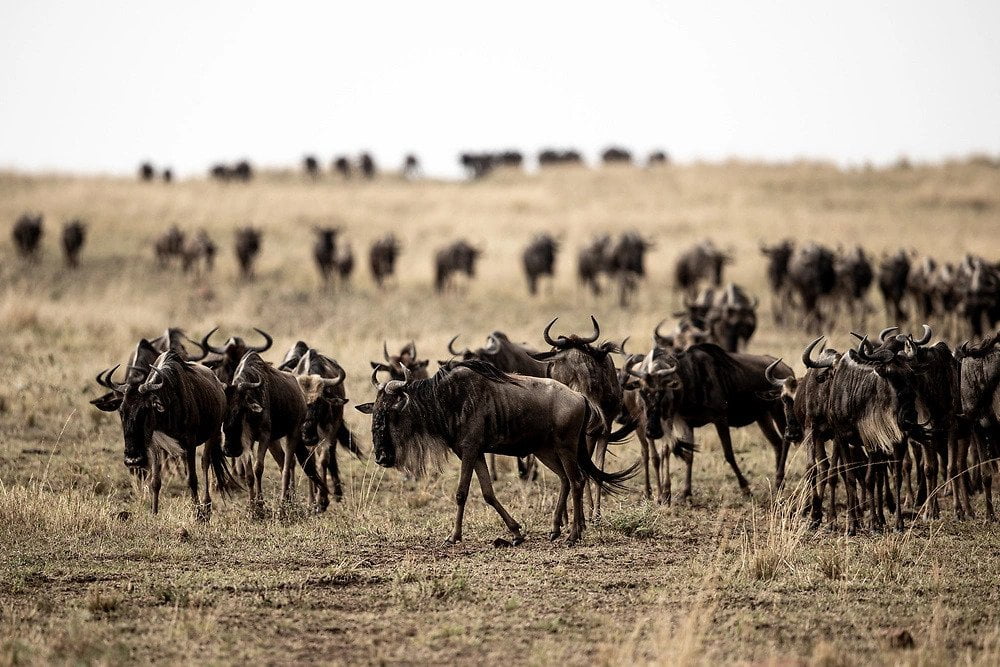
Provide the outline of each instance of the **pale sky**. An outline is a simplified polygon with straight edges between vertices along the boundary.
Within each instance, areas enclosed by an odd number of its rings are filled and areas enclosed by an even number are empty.
[[[0,168],[132,173],[144,158],[186,175],[203,173],[211,162],[246,157],[260,166],[298,165],[304,153],[317,153],[326,167],[333,154],[372,150],[381,165],[396,167],[407,151],[417,152],[430,174],[457,175],[456,154],[462,150],[515,148],[534,154],[541,146],[575,147],[592,157],[612,142],[642,153],[661,146],[677,160],[828,158],[844,164],[891,161],[904,154],[921,161],[979,152],[1000,153],[1000,0],[935,2],[909,1],[555,2],[381,2],[118,1],[70,2],[2,0],[0,20]]]

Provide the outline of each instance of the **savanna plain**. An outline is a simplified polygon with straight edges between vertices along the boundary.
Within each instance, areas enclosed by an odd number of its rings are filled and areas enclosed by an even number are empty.
[[[981,518],[956,522],[945,497],[941,521],[912,520],[906,532],[844,537],[841,526],[810,530],[792,509],[802,485],[806,454],[793,449],[786,489],[774,492],[772,451],[756,429],[734,432],[737,456],[752,485],[752,498],[742,496],[709,429],[698,435],[693,502],[662,506],[644,500],[639,478],[629,493],[613,498],[574,548],[545,538],[558,483],[546,472],[535,482],[518,481],[511,461],[503,461],[497,495],[528,531],[528,541],[511,549],[492,547],[503,525],[473,490],[467,512],[464,543],[448,547],[457,465],[418,481],[339,453],[346,496],[322,515],[311,514],[300,482],[296,503],[279,505],[274,462],[265,472],[269,503],[263,516],[250,512],[245,494],[217,500],[210,523],[196,523],[182,478],[169,477],[157,517],[125,468],[119,419],[91,408],[97,371],[123,361],[138,339],[178,325],[196,338],[218,325],[222,337],[265,329],[276,338],[271,361],[300,338],[340,361],[348,373],[348,422],[370,456],[369,420],[350,407],[372,399],[369,361],[413,338],[421,357],[445,360],[450,336],[471,347],[495,329],[542,349],[541,329],[557,315],[556,332],[589,331],[589,314],[597,315],[604,338],[646,347],[654,325],[678,307],[670,273],[675,256],[692,243],[709,237],[735,257],[726,276],[761,296],[760,326],[749,351],[783,356],[801,374],[799,355],[811,335],[772,324],[759,242],[783,238],[863,245],[875,254],[904,247],[950,260],[969,252],[1000,258],[1000,169],[981,160],[878,170],[844,170],[822,164],[765,165],[737,163],[640,168],[554,169],[535,174],[499,172],[477,183],[407,181],[388,175],[369,183],[266,172],[247,185],[193,179],[167,184],[108,178],[0,173],[0,220],[6,231],[24,210],[45,214],[44,252],[37,263],[18,259],[5,230],[0,247],[0,664],[236,663],[591,663],[1000,664],[1000,530]],[[596,298],[575,285],[575,253],[593,234],[637,230],[655,243],[640,290],[629,309],[619,308],[612,293]],[[215,273],[199,277],[154,267],[152,239],[174,222],[189,232],[204,227],[221,247]],[[322,288],[311,260],[313,224],[340,224],[360,263],[349,288]],[[461,236],[484,250],[475,278],[443,297],[432,290],[433,249]],[[521,248],[539,231],[555,232],[562,242],[554,283],[529,299],[520,265]],[[375,289],[365,263],[368,244],[392,230],[404,244],[396,277],[386,290]],[[255,281],[240,282],[232,249],[233,230],[248,223],[265,231]],[[88,240],[77,271],[64,270],[56,241],[62,221],[78,216],[89,222]],[[640,457],[635,439],[613,448],[611,469],[628,466]],[[828,335],[843,350],[854,322],[842,321]],[[869,331],[886,326],[880,300],[873,294]]]

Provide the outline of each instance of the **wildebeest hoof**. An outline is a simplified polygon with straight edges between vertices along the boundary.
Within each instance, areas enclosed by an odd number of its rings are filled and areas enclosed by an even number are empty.
[[[558,539],[561,535],[561,531],[552,531],[548,534],[548,538],[550,541],[554,541]]]
[[[450,545],[454,545],[462,541],[462,537],[460,535],[458,536],[452,535],[445,539],[445,543]]]
[[[498,538],[494,540],[493,545],[494,548],[508,548],[514,546],[511,542],[503,538]]]
[[[525,540],[524,536],[519,534],[519,535],[514,536],[511,542],[513,546],[516,546],[522,544]]]

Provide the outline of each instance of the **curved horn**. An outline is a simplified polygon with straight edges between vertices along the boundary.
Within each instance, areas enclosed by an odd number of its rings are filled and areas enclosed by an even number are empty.
[[[150,372],[150,376],[144,384],[140,385],[139,390],[140,393],[146,393],[160,389],[165,384],[165,377],[161,370],[154,366],[150,366],[149,370]],[[151,383],[150,381],[153,375],[155,375],[160,378],[158,383]]]
[[[595,316],[591,314],[591,318],[593,329],[591,337],[586,339],[581,338],[581,342],[587,344],[591,344],[595,342],[598,338],[600,334],[600,328]]]
[[[560,342],[565,341],[565,336],[560,336],[557,340],[553,340],[550,335],[550,331],[555,322],[557,321],[558,317],[551,320],[548,324],[543,331],[543,338],[545,342],[553,347],[560,347]]]
[[[641,379],[645,378],[645,375],[635,370],[636,366],[643,364],[644,358],[642,355],[632,355],[626,363],[626,369],[629,375],[631,375]]]
[[[213,334],[217,332],[219,327],[215,327],[204,336],[200,345],[203,349],[207,350],[212,353],[219,354],[225,354],[225,349],[213,347],[210,343],[210,338]]]
[[[811,368],[815,369],[832,367],[834,363],[833,359],[822,359],[814,361],[811,356],[814,349],[824,338],[824,336],[820,336],[811,342],[804,350],[802,356],[802,361],[806,368]]]
[[[200,356],[189,356],[187,360],[191,362],[196,362],[201,361],[207,357],[209,351],[206,347],[194,340],[190,338],[185,336],[186,340],[197,347],[201,350]]]
[[[914,345],[921,346],[926,344],[930,341],[933,334],[931,327],[927,324],[923,324],[923,335],[920,339],[916,340],[912,339],[911,335],[911,340]]]
[[[251,372],[253,372],[255,377],[257,378],[256,381],[246,380],[241,380],[239,384],[241,388],[255,388],[261,386],[263,381],[259,374],[251,369]]]
[[[668,335],[661,333],[660,329],[663,324],[667,322],[667,318],[658,323],[654,329],[653,337],[656,344],[662,347],[669,347],[669,342]]]
[[[677,370],[678,363],[676,361],[671,365],[669,365],[664,368],[660,368],[653,372],[656,376],[666,376],[675,374]]]
[[[323,385],[327,387],[334,387],[339,385],[343,383],[346,378],[346,373],[343,368],[340,368],[338,376],[335,378],[324,378],[322,381]]]
[[[117,392],[124,393],[128,387],[128,383],[117,384],[113,379],[114,374],[120,366],[120,364],[118,364],[105,373],[104,377],[107,383],[105,386],[112,389]]]
[[[765,370],[765,377],[769,383],[777,387],[783,387],[787,380],[787,378],[775,378],[773,375],[773,371],[782,361],[781,357],[767,366]]]
[[[879,340],[884,343],[886,339],[892,332],[898,331],[898,326],[892,326],[886,328],[881,331],[879,335]]]
[[[391,365],[392,361],[389,354],[387,346],[387,343],[384,339],[383,344],[383,348],[384,360],[389,363],[390,363]]]
[[[461,334],[458,334],[451,338],[448,344],[447,348],[450,353],[455,356],[464,356],[465,353],[469,352],[468,348],[464,348],[460,351],[456,351],[453,346],[454,342],[459,338]]]
[[[398,391],[404,388],[406,384],[410,382],[411,378],[411,371],[404,365],[402,368],[404,379],[402,380],[391,380],[384,384],[384,391],[388,394],[394,394]]]
[[[620,347],[621,353],[626,356],[627,359],[629,355],[626,351],[626,345],[629,340],[630,340],[630,336],[626,336],[623,340],[619,347]]]
[[[885,349],[874,351],[870,355],[865,349],[871,345],[866,336],[860,341],[857,351],[858,356],[865,362],[874,363],[885,363],[892,360],[895,355],[892,351]]]
[[[377,374],[381,371],[387,371],[388,368],[380,364],[373,364],[373,370],[371,376],[371,384],[375,387],[377,392],[381,392],[384,388],[384,384],[378,382]]]
[[[273,339],[269,334],[262,330],[254,327],[254,331],[260,334],[265,339],[265,343],[261,346],[255,347],[250,347],[247,349],[261,353],[267,351],[273,344]]]
[[[113,389],[113,388],[106,376],[108,375],[110,369],[104,369],[99,372],[95,378],[96,382],[101,386],[106,388]]]

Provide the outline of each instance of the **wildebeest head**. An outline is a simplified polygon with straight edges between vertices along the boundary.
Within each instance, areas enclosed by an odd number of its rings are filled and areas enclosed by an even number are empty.
[[[309,349],[301,358],[295,370],[296,379],[306,401],[306,412],[302,427],[302,435],[303,443],[310,446],[318,444],[320,440],[319,425],[329,423],[333,417],[333,411],[347,403],[343,386],[346,374],[340,366],[318,354],[315,350]],[[326,376],[331,371],[336,372],[336,376],[331,378]]]
[[[678,362],[674,355],[662,348],[654,348],[644,357],[636,355],[628,359],[627,372],[638,380],[638,388],[646,409],[646,436],[652,439],[658,439],[664,436],[662,421],[671,419],[676,402],[675,396],[684,386],[677,374]]]
[[[250,445],[251,432],[259,427],[264,417],[264,388],[263,367],[265,363],[257,351],[249,350],[242,358],[233,375],[232,380],[225,388],[226,398],[226,411],[223,423],[223,450],[226,455],[232,457],[240,456]]]
[[[179,355],[171,350],[161,354],[149,369],[148,377],[140,384],[124,388],[123,397],[119,410],[121,416],[124,441],[124,464],[131,468],[147,468],[149,463],[149,450],[155,431],[162,430],[170,425],[171,416],[183,413],[182,407],[177,404],[178,366],[185,363]],[[179,454],[180,446],[165,436],[161,436],[162,442],[157,444]]]
[[[212,345],[210,341],[211,336],[219,329],[215,327],[205,335],[200,345],[203,349],[216,355],[216,358],[205,361],[205,365],[212,369],[220,380],[225,384],[229,384],[234,376],[236,369],[246,354],[251,351],[261,353],[267,351],[273,344],[273,338],[267,333],[257,328],[253,329],[264,338],[264,344],[257,346],[250,346],[240,337],[230,337],[221,348]]]
[[[358,411],[372,416],[373,449],[376,463],[382,467],[391,468],[397,464],[398,454],[393,435],[394,430],[407,433],[419,426],[413,415],[407,409],[410,400],[403,388],[413,379],[409,369],[404,366],[402,370],[403,378],[399,380],[391,379],[383,384],[378,382],[378,373],[385,367],[377,367],[373,369],[371,381],[376,390],[376,398],[374,402],[355,406]]]
[[[743,289],[731,282],[722,293],[718,295],[716,303],[706,315],[706,324],[720,345],[728,351],[735,352],[747,343],[754,333],[757,325],[756,309],[759,302],[757,297],[749,297]]]
[[[697,326],[685,317],[677,325],[674,331],[669,333],[662,331],[662,327],[668,321],[665,319],[658,323],[653,332],[653,340],[655,345],[668,351],[682,351],[692,346],[709,341],[710,333]]]
[[[429,359],[420,360],[417,355],[415,341],[411,341],[400,350],[399,354],[391,355],[388,350],[387,343],[383,343],[383,354],[385,363],[375,362],[370,362],[373,369],[383,369],[389,372],[393,380],[404,380],[404,369],[409,371],[413,379],[426,379],[428,375],[427,368],[429,363]]]

